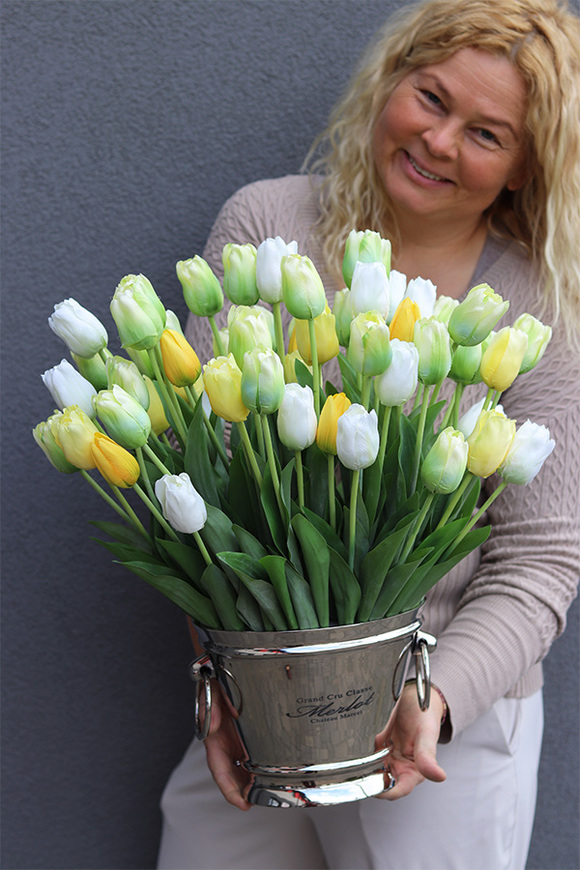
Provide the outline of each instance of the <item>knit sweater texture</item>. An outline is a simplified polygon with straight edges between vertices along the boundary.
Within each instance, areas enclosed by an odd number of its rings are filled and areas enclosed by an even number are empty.
[[[432,680],[444,693],[450,713],[449,738],[459,733],[501,697],[527,697],[543,685],[541,662],[566,624],[566,612],[576,594],[580,568],[580,450],[577,443],[580,430],[580,357],[570,349],[562,329],[555,328],[548,349],[537,368],[518,378],[500,399],[506,414],[520,425],[528,419],[547,426],[557,445],[537,477],[527,486],[509,485],[487,512],[493,530],[487,542],[457,565],[429,592],[421,613],[424,628],[437,637],[437,648],[431,657]],[[343,287],[324,265],[320,241],[313,230],[320,213],[314,181],[306,176],[290,176],[251,183],[235,193],[221,208],[203,255],[218,276],[223,279],[222,248],[227,242],[260,244],[266,238],[280,236],[287,242],[297,240],[299,253],[309,256],[321,275],[331,307],[335,292]],[[510,310],[497,327],[511,323],[524,311],[539,316],[536,274],[517,244],[488,239],[469,286],[485,281],[510,302]],[[211,335],[206,321],[191,316],[187,326],[188,336],[202,361],[212,358]],[[462,412],[483,395],[481,388],[467,388]],[[501,481],[494,475],[484,482],[485,499]],[[336,384],[337,366],[325,365],[324,376]]]

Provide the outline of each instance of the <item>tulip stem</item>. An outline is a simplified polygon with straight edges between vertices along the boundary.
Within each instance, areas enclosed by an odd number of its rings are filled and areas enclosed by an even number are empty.
[[[298,494],[298,501],[301,512],[304,507],[304,479],[302,458],[302,454],[301,450],[295,450],[295,458]]]
[[[382,475],[385,454],[392,410],[392,406],[385,406],[384,411],[378,457],[379,461],[378,469],[380,478]]]
[[[146,489],[151,499],[154,497],[154,491],[150,481],[146,466],[144,461],[143,450],[140,446],[135,451],[141,472],[141,477],[145,484]]]
[[[333,530],[336,531],[336,509],[335,486],[335,466],[334,455],[329,453],[327,457],[328,469],[328,482],[329,504],[329,516],[330,524]]]
[[[211,441],[219,456],[226,470],[229,466],[229,463],[227,455],[204,409],[202,407],[202,413],[207,432]],[[186,387],[186,392],[193,406],[193,408],[200,399],[193,394],[191,387]]]
[[[417,435],[415,447],[409,495],[413,495],[416,489],[419,470],[424,433],[427,412],[429,405],[426,387],[424,390],[417,430]]]
[[[360,468],[353,471],[351,482],[350,505],[349,530],[349,567],[354,570],[355,547],[356,541],[356,518],[357,504],[360,476]]]
[[[274,302],[272,306],[275,327],[276,351],[283,362],[285,353],[284,342],[284,334],[281,315],[281,302]]]
[[[363,376],[362,386],[361,393],[361,403],[367,412],[369,409],[369,404],[371,392],[372,381],[371,377]]]
[[[494,393],[491,404],[491,409],[495,409],[498,404],[501,397],[502,393],[501,391],[494,391]]]
[[[250,466],[258,487],[262,487],[262,476],[257,463],[253,448],[250,441],[245,424],[243,421],[237,423],[237,426],[244,449],[247,460]]]
[[[440,429],[443,430],[451,425],[457,430],[459,406],[464,389],[464,384],[457,383],[445,413]]]
[[[139,486],[138,484],[134,484],[133,488],[148,508],[168,534],[174,541],[179,542],[181,541],[174,530],[167,522],[153,501]]]
[[[314,406],[317,418],[317,420],[320,416],[320,372],[317,352],[316,333],[314,319],[308,320],[311,355],[312,359],[313,381]]]
[[[254,418],[255,430],[257,438],[258,446],[258,450],[262,458],[266,459],[266,453],[263,430],[260,418],[260,416],[257,412],[253,412]]]
[[[502,481],[496,489],[490,496],[460,533],[445,553],[443,559],[447,558],[455,551],[462,540],[481,518],[495,500],[503,491],[508,485],[506,481]]]
[[[474,475],[468,471],[465,474],[463,479],[457,488],[453,493],[450,498],[443,514],[435,530],[436,531],[445,525],[449,519],[468,485],[474,480]]]
[[[173,417],[175,426],[183,442],[185,442],[187,434],[185,423],[174,392],[172,387],[169,388],[164,377],[156,354],[157,348],[153,348],[148,351],[149,358],[153,368],[156,380],[165,398],[169,411]]]
[[[215,321],[215,315],[208,315],[208,319],[212,332],[218,351],[219,355],[226,356],[226,351],[223,344],[222,337],[219,332],[219,330]]]
[[[124,520],[132,522],[140,533],[144,535],[149,540],[149,536],[141,522],[136,516],[133,511],[129,512],[119,505],[91,476],[86,470],[81,469],[81,474],[87,481],[99,494]]]
[[[268,463],[270,470],[278,505],[283,516],[283,506],[281,498],[279,477],[276,465],[274,452],[269,424],[267,415],[260,415],[260,419],[262,424],[264,435]]]
[[[201,553],[205,561],[208,566],[212,564],[212,559],[200,534],[198,531],[192,533],[194,538]]]
[[[493,388],[488,388],[488,389],[483,405],[482,410],[487,410],[490,406],[494,392]]]
[[[150,537],[145,530],[135,512],[127,500],[118,487],[114,486],[111,486],[112,489],[119,501],[133,521],[136,526],[140,528],[149,540]],[[133,484],[134,489],[138,484]]]
[[[157,456],[147,443],[145,443],[142,448],[147,454],[147,455],[160,471],[164,475],[172,473]],[[139,449],[136,451],[139,457],[140,449]]]

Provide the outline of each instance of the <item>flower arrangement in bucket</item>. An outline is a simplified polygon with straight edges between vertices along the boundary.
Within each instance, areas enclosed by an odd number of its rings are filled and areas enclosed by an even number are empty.
[[[390,243],[375,232],[350,232],[343,264],[345,286],[329,309],[322,281],[310,259],[279,238],[252,245],[227,244],[223,250],[224,287],[201,256],[176,263],[188,310],[209,321],[215,356],[202,366],[174,314],[165,307],[144,275],[128,275],[120,281],[109,307],[127,357],[110,352],[106,329],[98,319],[72,299],[57,304],[48,324],[69,348],[74,365],[65,360],[42,376],[59,409],[34,429],[34,438],[59,472],[79,472],[121,518],[122,522],[96,522],[113,557],[176,603],[195,623],[217,662],[243,633],[256,633],[254,647],[264,647],[266,635],[278,633],[300,645],[321,633],[374,622],[384,632],[383,621],[411,613],[410,624],[429,589],[466,555],[485,541],[491,528],[479,524],[488,506],[508,484],[529,484],[555,445],[546,428],[529,420],[519,427],[501,411],[500,394],[539,362],[552,332],[528,313],[512,325],[493,330],[510,305],[487,285],[475,286],[462,302],[440,295],[429,280],[412,280],[390,268]],[[466,387],[484,383],[485,397],[460,418],[459,404]],[[497,471],[502,481],[485,503],[479,506],[481,481]],[[324,366],[338,357],[342,387],[323,380]],[[231,303],[227,328],[219,329],[215,318],[224,306],[224,292]],[[291,319],[287,336],[283,327],[283,307]],[[147,523],[136,509],[142,501],[147,509]]]

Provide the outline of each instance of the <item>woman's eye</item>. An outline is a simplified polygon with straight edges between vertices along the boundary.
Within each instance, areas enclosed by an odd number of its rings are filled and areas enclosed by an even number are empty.
[[[497,138],[494,133],[489,130],[485,128],[479,128],[478,132],[481,138],[488,142],[493,142],[491,143],[497,142]]]
[[[441,101],[437,95],[432,92],[427,90],[423,90],[423,94],[427,100],[435,105],[440,105]]]

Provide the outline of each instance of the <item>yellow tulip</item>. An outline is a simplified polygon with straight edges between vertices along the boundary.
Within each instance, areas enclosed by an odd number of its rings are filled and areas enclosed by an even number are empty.
[[[150,402],[147,411],[151,421],[151,427],[153,432],[157,436],[166,431],[170,426],[165,414],[164,408],[161,400],[153,381],[147,375],[143,375],[144,380],[148,390]]]
[[[415,324],[421,317],[419,305],[408,297],[404,297],[399,304],[391,321],[389,327],[391,340],[395,338],[405,341],[412,342],[414,337],[414,330]]]
[[[296,332],[296,322],[293,318],[290,324],[288,338],[288,354],[291,354],[298,349],[297,343]]]
[[[317,355],[320,366],[338,355],[340,349],[335,326],[335,317],[332,313],[327,302],[324,312],[314,319],[314,323]],[[294,334],[297,346],[301,356],[308,365],[312,365],[312,355],[310,342],[309,323],[303,320],[296,320]]]
[[[473,430],[467,439],[468,449],[467,467],[470,472],[479,477],[486,478],[496,471],[505,458],[514,437],[516,428],[515,421],[509,419],[502,412],[495,410],[487,410],[480,413]]]
[[[95,467],[91,446],[95,434],[98,430],[86,413],[79,407],[74,405],[64,409],[62,415],[53,415],[48,421],[51,432],[57,444],[61,449],[67,461],[78,468],[85,469],[91,469]]]
[[[525,332],[511,327],[504,327],[495,334],[483,354],[480,369],[481,378],[488,387],[500,392],[506,390],[513,382],[518,374],[528,346],[528,337]]]
[[[204,367],[203,373],[204,387],[214,413],[221,418],[230,422],[242,422],[247,418],[249,411],[242,400],[241,391],[241,382],[242,374],[232,353],[227,356],[220,356],[209,361]]]
[[[297,383],[297,379],[295,367],[296,360],[298,360],[306,365],[305,361],[302,358],[298,350],[294,349],[293,351],[286,354],[283,361],[285,383],[289,384],[292,383]],[[309,370],[312,371],[311,367],[308,366]]]
[[[328,396],[323,407],[319,420],[316,437],[316,441],[319,448],[323,453],[337,455],[337,450],[336,443],[338,420],[346,411],[351,404],[351,402],[343,392]]]
[[[197,355],[185,337],[175,330],[171,329],[165,329],[160,339],[160,347],[165,375],[174,386],[181,387],[195,383],[201,371],[201,365]]]
[[[112,486],[123,488],[132,487],[140,477],[140,467],[134,456],[106,435],[97,431],[94,436],[91,448],[95,466],[108,483]]]

